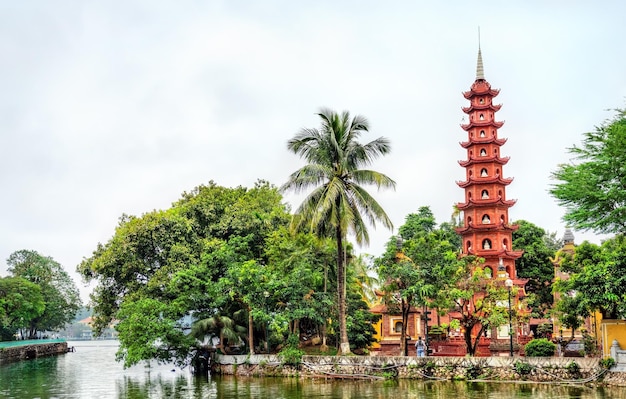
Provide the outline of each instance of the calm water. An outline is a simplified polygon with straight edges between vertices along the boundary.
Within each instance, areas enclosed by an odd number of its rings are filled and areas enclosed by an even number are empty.
[[[21,362],[0,366],[0,398],[178,398],[182,399],[193,398],[293,399],[300,398],[333,399],[361,398],[366,399],[390,398],[399,399],[410,398],[431,399],[490,398],[497,399],[520,398],[626,398],[626,389],[615,389],[609,390],[562,386],[523,384],[429,382],[409,381],[341,382],[270,378],[194,378],[188,369],[175,369],[171,366],[141,365],[126,370],[113,358],[118,346],[115,341],[69,342],[77,351],[64,355]]]

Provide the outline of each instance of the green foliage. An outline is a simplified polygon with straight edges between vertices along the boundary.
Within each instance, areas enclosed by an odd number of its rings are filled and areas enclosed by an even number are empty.
[[[615,359],[611,357],[607,357],[600,360],[599,365],[607,370],[612,368],[616,363]]]
[[[60,264],[50,257],[46,257],[34,251],[28,250],[20,250],[11,254],[7,260],[8,270],[14,277],[20,277],[39,286],[44,303],[43,313],[30,319],[27,327],[29,336],[35,338],[37,331],[53,331],[62,329],[65,325],[71,322],[81,306],[80,296],[76,284]]]
[[[576,361],[572,361],[567,364],[565,368],[571,376],[578,377],[580,376],[580,366]]]
[[[355,290],[349,290],[347,293],[347,329],[350,345],[352,350],[363,350],[369,347],[375,340],[374,335],[376,331],[373,326],[381,317],[381,315],[371,313],[366,303],[362,298],[359,292]]]
[[[308,164],[291,174],[288,181],[281,188],[299,193],[312,187],[313,190],[297,209],[291,225],[294,230],[304,229],[313,233],[320,237],[331,237],[336,240],[337,260],[337,285],[340,337],[340,349],[343,354],[350,353],[346,321],[345,275],[344,247],[347,234],[352,232],[358,244],[369,243],[366,220],[373,224],[378,221],[388,228],[392,228],[391,221],[381,206],[362,186],[372,184],[379,188],[395,188],[395,182],[384,174],[363,168],[369,166],[377,157],[390,153],[390,145],[387,139],[381,137],[364,145],[358,142],[359,136],[370,129],[366,119],[360,116],[351,117],[347,111],[340,114],[323,108],[318,114],[321,120],[321,129],[303,129],[288,142],[288,149],[306,160]]]
[[[408,215],[399,230],[400,237],[391,237],[387,244],[385,253],[375,261],[380,279],[384,282],[381,288],[386,294],[385,300],[389,309],[397,308],[403,317],[403,326],[402,337],[406,337],[406,327],[408,323],[408,313],[411,306],[424,306],[441,309],[445,312],[451,305],[447,291],[453,283],[453,278],[460,264],[457,258],[458,248],[452,238],[457,236],[448,225],[437,227],[434,217],[429,207],[420,207],[417,213]]]
[[[626,233],[626,190],[624,189],[626,180],[626,151],[626,110],[617,109],[614,117],[606,121],[593,132],[584,133],[582,145],[568,148],[569,153],[575,157],[575,162],[559,165],[558,169],[552,173],[552,179],[559,181],[551,187],[550,192],[566,210],[564,219],[571,227],[581,230],[590,230],[600,233]]]
[[[554,356],[556,349],[556,345],[547,339],[546,338],[532,339],[524,348],[527,357],[549,357]]]
[[[281,359],[281,363],[285,365],[298,366],[302,363],[302,358],[305,352],[298,348],[299,341],[299,337],[295,334],[291,334],[288,338],[283,349],[278,353],[279,358]]]
[[[549,338],[553,332],[553,328],[551,324],[547,323],[541,323],[537,328],[537,333],[536,338]]]
[[[583,330],[582,333],[583,333],[583,337],[584,353],[587,355],[595,355],[598,353],[598,349],[596,339],[595,337],[591,335],[587,332]]]
[[[265,241],[271,233],[288,222],[287,210],[277,189],[266,182],[260,181],[252,188],[227,188],[218,186],[212,182],[186,193],[170,209],[149,212],[141,216],[123,216],[112,238],[105,244],[99,244],[92,256],[81,263],[77,269],[86,279],[97,283],[92,296],[96,332],[101,331],[114,320],[119,320],[117,327],[120,334],[120,356],[127,366],[151,358],[178,360],[186,358],[191,338],[182,337],[184,318],[193,315],[194,320],[205,320],[217,315],[233,318],[248,312],[246,303],[252,303],[249,297],[258,293],[262,281],[256,281],[256,273],[264,273],[262,265],[266,263]],[[158,346],[146,335],[136,336],[137,319],[146,324],[144,329],[159,337]],[[158,304],[159,313],[149,310],[148,303]],[[246,286],[237,285],[237,281],[245,282]]]
[[[0,279],[0,340],[5,341],[14,340],[16,332],[21,329],[29,327],[32,321],[43,314],[45,307],[45,303],[42,295],[40,286],[25,279],[18,277],[6,277]]]
[[[120,348],[117,354],[117,360],[124,360],[124,367],[129,367],[142,360],[155,359],[160,362],[166,362],[173,361],[180,365],[184,364],[194,343],[193,338],[184,334],[177,322],[177,312],[172,310],[168,305],[154,299],[144,298],[135,301],[125,301],[117,315],[119,322],[115,327],[119,333]]]
[[[452,300],[453,305],[448,309],[458,311],[460,315],[459,321],[464,330],[464,338],[469,356],[474,356],[480,337],[487,328],[500,326],[509,322],[509,309],[501,304],[508,299],[509,292],[502,282],[492,278],[490,274],[486,273],[482,266],[482,260],[471,256],[461,258],[462,262],[453,279],[454,284],[446,293]],[[517,318],[516,309],[511,310],[513,319]],[[511,289],[511,295],[516,296],[516,286]],[[481,326],[477,334],[472,333],[476,326]],[[522,302],[521,309],[526,306]]]
[[[514,364],[514,368],[516,372],[517,373],[521,376],[526,376],[530,374],[532,372],[533,368],[529,363],[523,361],[517,360]]]
[[[544,317],[545,313],[550,310],[553,302],[552,283],[554,276],[554,267],[550,258],[554,256],[556,250],[551,243],[552,241],[544,229],[524,220],[520,220],[513,223],[519,225],[519,229],[513,232],[512,236],[513,242],[513,248],[524,251],[522,257],[516,260],[516,269],[519,277],[527,279],[526,292],[535,294],[528,304],[533,313],[534,317]]]
[[[577,247],[574,255],[564,259],[561,267],[570,274],[570,279],[556,281],[555,290],[562,293],[561,300],[557,305],[560,320],[573,324],[580,324],[582,319],[597,310],[607,319],[617,319],[626,317],[626,263],[626,237],[619,235],[605,241],[599,246],[585,241]]]
[[[472,380],[477,379],[482,375],[483,371],[483,367],[481,364],[477,363],[472,363],[466,367],[465,374],[465,375],[468,380]]]

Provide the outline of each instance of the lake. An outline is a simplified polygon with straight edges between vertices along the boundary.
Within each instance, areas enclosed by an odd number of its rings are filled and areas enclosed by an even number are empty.
[[[77,351],[63,355],[0,365],[0,398],[130,398],[134,399],[153,398],[190,398],[297,399],[301,398],[334,399],[360,398],[365,399],[392,398],[396,399],[413,398],[427,399],[462,398],[489,398],[498,399],[521,398],[626,398],[626,389],[614,388],[607,389],[557,385],[535,384],[444,382],[427,382],[410,380],[390,381],[342,381],[278,378],[194,377],[188,368],[180,369],[170,365],[140,365],[124,370],[121,364],[115,361],[115,355],[118,345],[116,341],[76,341],[67,343]]]

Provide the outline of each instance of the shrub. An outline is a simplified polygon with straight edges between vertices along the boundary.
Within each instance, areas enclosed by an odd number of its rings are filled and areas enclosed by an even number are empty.
[[[566,367],[565,367],[569,374],[575,377],[579,377],[580,375],[580,366],[577,362],[573,361],[569,362],[571,363],[568,363]]]
[[[532,369],[532,367],[529,363],[521,361],[516,361],[514,364],[514,368],[517,373],[522,376],[525,376],[531,373]]]
[[[531,357],[547,357],[554,356],[556,349],[556,345],[544,337],[539,339],[535,339],[526,344],[525,349],[526,356]]]
[[[608,357],[600,360],[600,366],[606,369],[609,369],[613,367],[616,363],[615,359],[611,358],[613,357]]]
[[[293,334],[288,337],[285,347],[277,354],[281,360],[282,364],[287,365],[299,366],[301,364],[304,351],[298,348],[299,340],[298,335]]]
[[[478,378],[482,373],[482,368],[480,364],[470,364],[466,369],[466,378],[470,380],[473,380]]]

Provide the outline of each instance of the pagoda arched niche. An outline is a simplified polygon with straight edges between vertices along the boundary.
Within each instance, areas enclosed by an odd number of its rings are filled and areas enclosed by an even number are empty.
[[[502,241],[502,247],[504,250],[508,250],[508,248],[509,250],[508,241],[505,237]]]
[[[485,214],[483,215],[481,220],[482,224],[491,224],[491,221],[489,215]]]
[[[486,168],[482,168],[480,172],[480,177],[488,177],[488,170]]]
[[[491,266],[485,266],[484,268],[484,272],[487,278],[492,278],[493,276],[493,270]]]
[[[488,190],[484,189],[483,191],[482,189],[481,195],[481,199],[489,199],[489,194]]]
[[[466,252],[469,253],[470,253],[470,252],[472,248],[471,242],[472,241],[468,240],[466,242]]]
[[[481,148],[480,151],[480,153],[479,153],[481,157],[483,157],[487,156],[487,152],[485,148]]]
[[[486,238],[482,240],[482,249],[487,250],[493,249],[492,248],[492,243],[490,239]]]

